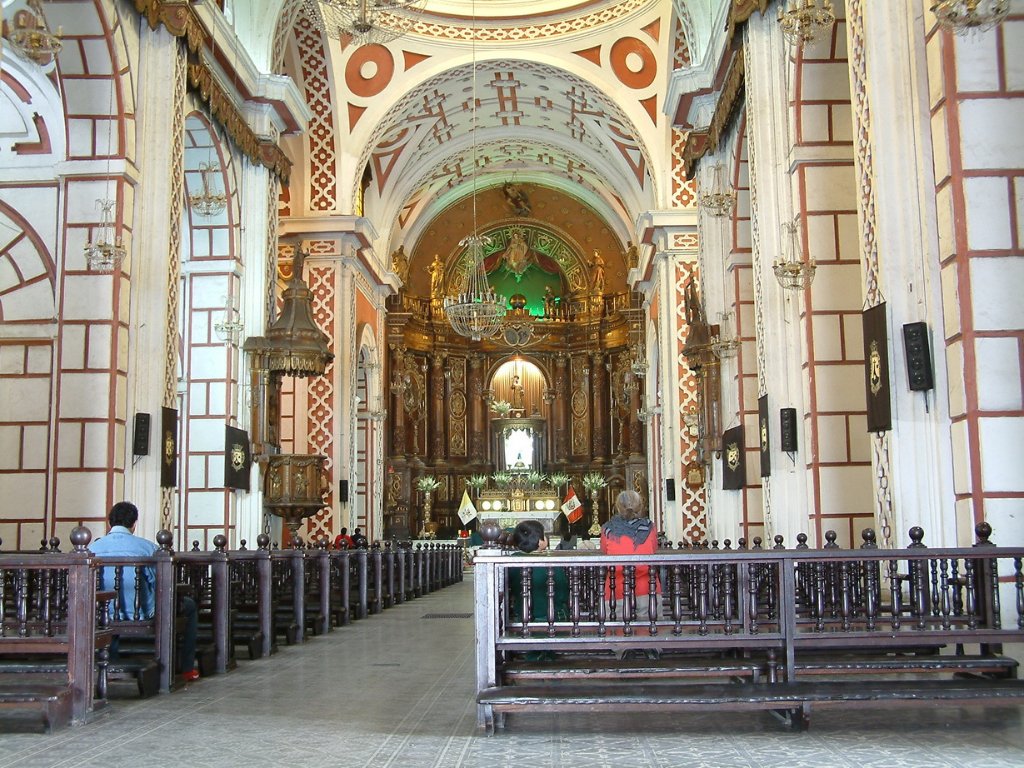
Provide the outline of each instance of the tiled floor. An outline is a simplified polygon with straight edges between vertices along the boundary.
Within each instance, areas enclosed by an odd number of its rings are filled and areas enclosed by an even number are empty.
[[[466,582],[394,608],[297,647],[285,647],[272,659],[242,663],[232,674],[201,680],[180,692],[143,701],[128,699],[114,702],[109,713],[91,724],[53,734],[0,734],[0,766],[140,768],[146,766],[360,766],[414,768],[558,766],[580,768],[651,766],[721,766],[852,767],[1024,766],[1024,707],[833,712],[816,715],[808,733],[789,732],[766,713],[719,713],[704,715],[595,717],[546,715],[510,717],[508,730],[491,739],[475,735],[473,623],[466,618],[423,618],[430,614],[469,613],[472,609],[472,582]]]

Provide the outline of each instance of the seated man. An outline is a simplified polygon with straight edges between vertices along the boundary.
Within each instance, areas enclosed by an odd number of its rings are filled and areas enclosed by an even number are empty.
[[[106,536],[97,539],[90,544],[89,549],[99,557],[150,557],[160,549],[156,544],[133,534],[138,518],[138,509],[133,503],[123,501],[117,503],[111,508],[108,518],[110,529]],[[156,582],[155,569],[150,566],[141,568],[138,578],[134,569],[122,567],[121,583],[113,618],[124,620],[143,620],[152,618],[155,614],[155,594]],[[199,672],[195,668],[195,661],[198,626],[198,615],[196,602],[188,596],[181,598],[179,609],[186,622],[182,645],[182,657],[179,663],[183,678],[187,681],[199,679]],[[103,568],[100,589],[114,589],[117,567],[110,566]],[[116,654],[116,644],[113,649]]]

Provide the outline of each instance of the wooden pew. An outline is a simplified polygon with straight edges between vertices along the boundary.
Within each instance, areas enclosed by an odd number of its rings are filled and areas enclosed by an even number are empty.
[[[644,556],[609,557],[598,553],[550,553],[526,557],[496,550],[480,552],[475,565],[478,699],[478,724],[491,733],[509,712],[630,710],[763,709],[781,711],[795,726],[806,727],[812,710],[834,707],[1018,701],[1024,697],[1024,683],[1015,679],[1017,663],[997,652],[1003,643],[1024,641],[1024,548],[993,548],[988,541],[988,526],[978,526],[979,547],[933,550],[924,547],[916,530],[907,549],[882,551],[869,545],[857,550],[716,549],[712,547]],[[530,589],[514,596],[509,589],[509,571],[541,569],[547,611],[535,612]],[[996,561],[1010,564],[1017,616],[1009,627],[1000,625]],[[627,599],[639,609],[635,616],[614,616],[604,593],[604,580],[614,573],[620,565]],[[555,568],[566,568],[571,597],[561,616],[555,609]],[[657,575],[648,594],[635,595],[634,568],[649,565]],[[648,651],[660,659],[614,661],[611,651],[626,648]],[[523,654],[548,655],[547,663],[523,662]],[[722,683],[705,683],[707,677],[721,677]],[[978,646],[977,654],[962,653],[969,646]]]
[[[221,534],[213,538],[215,552],[199,552],[197,544],[192,551],[181,553],[175,557],[177,585],[187,584],[191,587],[192,595],[197,604],[199,623],[196,658],[196,663],[202,676],[207,677],[217,673],[224,673],[235,667],[234,642],[231,635],[234,610],[231,601],[228,559],[226,551],[227,538]]]
[[[230,581],[232,613],[231,634],[233,643],[245,645],[250,659],[265,657],[277,652],[275,624],[276,610],[273,586],[269,536],[261,533],[257,538],[258,550],[247,550],[245,540],[241,540],[241,549],[227,552]]]
[[[79,526],[70,534],[74,552],[67,554],[0,554],[0,661],[22,664],[39,658],[43,668],[36,672],[25,671],[0,676],[0,712],[37,712],[45,728],[50,731],[67,725],[85,722],[106,706],[106,655],[111,639],[110,632],[103,628],[97,608],[96,561],[87,550],[92,535],[87,528]]]

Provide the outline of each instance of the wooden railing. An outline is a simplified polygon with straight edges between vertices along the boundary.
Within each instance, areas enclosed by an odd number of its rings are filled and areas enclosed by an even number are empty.
[[[521,702],[504,673],[519,660],[541,653],[564,659],[604,651],[611,660],[627,649],[658,655],[681,653],[748,659],[757,664],[768,686],[797,683],[804,677],[801,661],[813,654],[851,652],[865,656],[977,644],[983,654],[997,652],[1002,644],[1024,642],[1024,583],[1021,569],[1024,547],[991,547],[983,524],[981,541],[974,548],[927,549],[915,529],[911,546],[901,550],[858,549],[736,550],[691,549],[684,552],[663,550],[654,555],[609,556],[591,552],[522,555],[481,548],[475,562],[478,703],[480,727],[492,730],[496,712],[519,711]],[[749,686],[748,707],[777,708],[777,692]],[[595,701],[578,698],[569,701],[552,691],[550,708],[597,708]],[[606,598],[606,585],[619,580],[624,590],[625,615],[617,615],[616,601]],[[635,590],[635,572],[640,567],[650,568],[650,590],[640,595]],[[541,584],[539,597],[537,588],[513,592],[513,584]],[[1024,687],[1010,687],[999,695],[1024,696]],[[734,686],[724,699],[739,709]],[[544,707],[532,690],[534,710]],[[562,596],[558,584],[568,582],[568,591]],[[1002,606],[1000,587],[1011,601]],[[820,664],[812,672],[822,675]]]
[[[345,623],[462,579],[462,548],[434,545],[376,547],[370,550],[340,551],[322,548],[272,550],[267,536],[259,536],[257,550],[226,551],[224,536],[215,537],[215,552],[171,552],[171,533],[158,533],[159,550],[150,557],[94,557],[86,548],[92,537],[85,527],[74,532],[75,552],[61,555],[57,541],[40,554],[0,553],[0,667],[19,674],[0,683],[0,709],[38,709],[50,729],[82,720],[106,704],[106,671],[116,665],[107,658],[112,638],[117,637],[120,650],[147,656],[149,666],[138,662],[140,691],[171,691],[180,680],[175,672],[175,635],[182,630],[176,615],[177,597],[187,593],[199,608],[200,632],[209,637],[212,662],[204,674],[226,672],[234,668],[234,639],[248,645],[252,657],[271,656],[277,635],[296,643]],[[57,686],[37,684],[39,673],[66,672],[66,683]],[[155,610],[142,605],[143,581],[152,586]],[[129,584],[136,598],[125,601],[120,595]]]

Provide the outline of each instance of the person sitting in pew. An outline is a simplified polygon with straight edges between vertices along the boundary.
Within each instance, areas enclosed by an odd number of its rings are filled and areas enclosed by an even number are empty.
[[[353,537],[349,535],[347,527],[342,527],[340,532],[334,542],[334,549],[340,549],[344,548],[349,549],[353,549]]]
[[[360,528],[357,527],[351,537],[351,547],[359,549],[359,548],[364,549],[368,548],[369,544],[367,537],[362,533]]]
[[[542,524],[536,520],[524,520],[518,524],[511,534],[511,543],[523,554],[547,551],[550,545]],[[549,617],[548,604],[548,568],[539,562],[532,567],[530,577],[531,621],[547,622]],[[564,568],[554,568],[554,590],[555,620],[567,620],[569,615],[568,579]],[[513,613],[521,612],[523,588],[523,570],[516,568],[509,568],[509,578]]]
[[[600,541],[601,553],[614,555],[655,554],[657,547],[657,534],[650,519],[644,514],[642,497],[635,490],[625,490],[619,493],[614,504],[615,514],[602,526]],[[653,620],[657,614],[657,600],[651,605],[650,588],[653,580],[656,594],[661,592],[657,572],[646,566],[636,566],[634,573],[634,582],[632,594],[628,596],[625,591],[625,570],[622,566],[610,569],[605,585],[606,598],[615,613],[608,616],[619,620],[628,620],[632,622],[639,620]],[[660,648],[633,649],[620,647],[615,650],[616,657],[620,659],[641,651],[650,659],[660,659]],[[614,590],[612,579],[614,571]]]
[[[160,549],[156,544],[134,534],[139,512],[136,506],[130,502],[122,501],[112,507],[108,516],[110,528],[107,535],[94,540],[89,546],[90,551],[98,557],[150,557]],[[140,615],[136,615],[136,578],[129,568],[123,570],[115,616],[131,620],[152,618],[156,611],[156,576],[154,567],[146,567],[142,569],[139,587],[138,603]],[[185,596],[179,602],[179,611],[185,620],[180,665],[182,676],[187,682],[199,679],[199,673],[195,666],[198,626],[198,612],[196,603],[191,597]],[[108,566],[102,570],[100,589],[114,589],[116,567]],[[116,653],[116,638],[112,648],[112,655]]]

